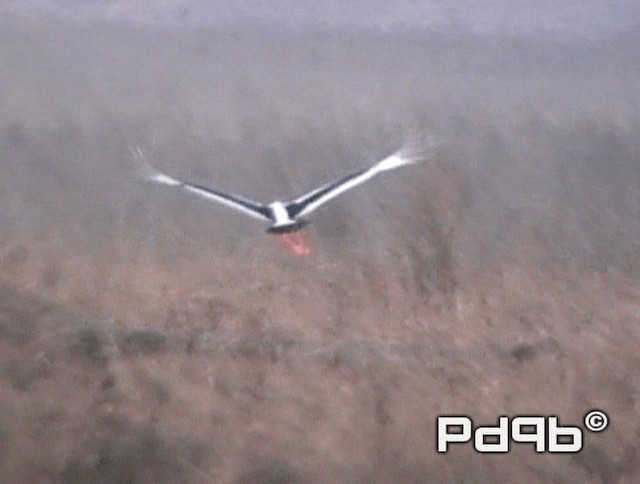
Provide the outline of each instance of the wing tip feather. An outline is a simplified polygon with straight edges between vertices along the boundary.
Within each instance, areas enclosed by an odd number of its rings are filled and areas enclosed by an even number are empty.
[[[430,133],[423,133],[419,135],[415,134],[408,139],[400,150],[396,154],[403,158],[412,160],[413,163],[419,162],[431,158],[434,154],[437,147],[442,143],[442,139],[438,136]]]
[[[393,169],[409,164],[417,163],[419,161],[419,157],[411,156],[401,150],[396,152],[379,162],[377,166],[377,171],[384,171]]]
[[[130,147],[129,150],[132,157],[135,161],[137,166],[136,170],[139,178],[146,182],[151,182],[169,186],[180,186],[182,183],[178,180],[159,171],[148,162],[141,148],[139,147]]]
[[[169,186],[180,186],[182,182],[160,172],[156,172],[145,177],[145,180],[152,182]]]

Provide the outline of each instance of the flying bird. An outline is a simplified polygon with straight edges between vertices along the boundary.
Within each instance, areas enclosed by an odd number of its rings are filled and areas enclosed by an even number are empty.
[[[401,149],[369,167],[317,188],[291,201],[276,201],[266,204],[258,202],[236,195],[212,189],[198,184],[180,180],[148,166],[146,180],[161,185],[178,188],[207,200],[217,202],[259,220],[268,223],[267,232],[273,234],[280,234],[287,235],[299,231],[308,223],[307,217],[316,210],[337,196],[368,181],[380,173],[415,163],[420,160],[419,156],[411,151]],[[139,149],[131,152],[136,156],[142,159],[142,153]],[[302,243],[288,238],[287,243],[293,245]],[[301,253],[306,249],[300,248]]]

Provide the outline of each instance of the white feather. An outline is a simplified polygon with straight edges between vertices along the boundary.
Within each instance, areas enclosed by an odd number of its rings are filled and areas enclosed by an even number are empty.
[[[378,164],[373,167],[376,172],[384,171],[393,169],[409,164],[417,162],[417,159],[405,156],[401,151],[393,154],[379,162]]]
[[[171,186],[180,186],[181,182],[178,180],[162,173],[158,172],[146,178],[150,181],[161,184]]]

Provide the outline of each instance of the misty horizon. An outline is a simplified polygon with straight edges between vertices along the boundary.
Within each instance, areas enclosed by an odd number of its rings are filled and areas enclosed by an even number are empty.
[[[286,31],[303,31],[309,29],[397,33],[408,32],[440,32],[498,34],[525,34],[529,35],[588,38],[602,38],[612,34],[638,30],[640,26],[640,5],[632,0],[613,2],[605,0],[574,1],[561,3],[550,1],[532,3],[520,0],[467,0],[453,4],[439,0],[420,2],[407,1],[390,3],[379,0],[361,0],[340,4],[329,2],[297,2],[289,0],[266,1],[254,0],[240,2],[229,0],[210,2],[199,0],[176,0],[169,2],[132,1],[112,0],[105,2],[78,2],[71,0],[9,0],[0,5],[0,13],[21,18],[55,17],[74,22],[103,21],[111,23],[152,24],[184,28],[190,26],[225,28],[257,27]]]

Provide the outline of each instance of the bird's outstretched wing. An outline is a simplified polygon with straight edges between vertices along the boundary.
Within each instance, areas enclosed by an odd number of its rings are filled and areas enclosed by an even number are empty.
[[[265,221],[271,221],[271,212],[268,207],[258,202],[253,201],[237,195],[224,193],[219,191],[207,188],[200,185],[182,181],[161,172],[152,167],[144,158],[140,150],[131,150],[133,155],[140,159],[140,163],[143,168],[142,172],[143,178],[147,181],[166,186],[177,187],[208,200],[217,202],[253,217]]]
[[[329,183],[310,192],[286,204],[286,208],[291,218],[300,217],[307,215],[337,196],[363,183],[384,171],[390,170],[419,161],[420,157],[405,150],[400,150],[366,169],[359,171],[334,182]]]

